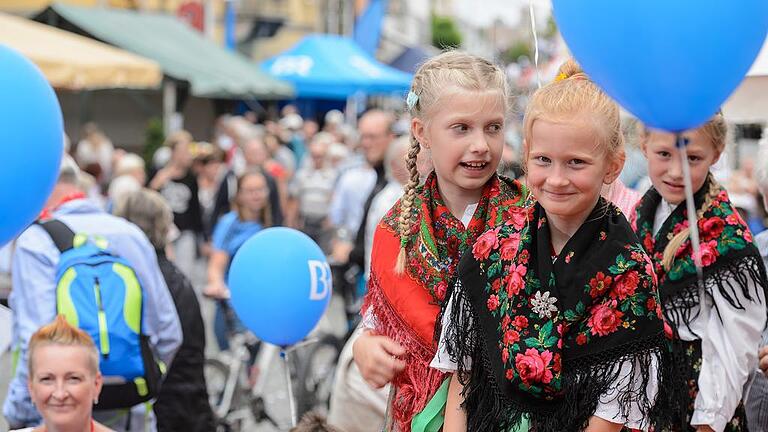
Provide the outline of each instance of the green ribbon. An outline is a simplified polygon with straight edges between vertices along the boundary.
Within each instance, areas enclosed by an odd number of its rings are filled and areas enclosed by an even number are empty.
[[[449,376],[441,385],[436,393],[421,412],[414,416],[411,423],[411,428],[412,432],[439,432],[443,426],[444,422],[444,415],[447,402],[449,386],[451,378]],[[529,427],[528,418],[524,416],[520,424],[507,432],[529,432]]]
[[[443,425],[444,421],[444,414],[447,401],[450,380],[450,376],[444,380],[436,393],[421,412],[414,416],[411,423],[411,428],[412,432],[439,432]]]

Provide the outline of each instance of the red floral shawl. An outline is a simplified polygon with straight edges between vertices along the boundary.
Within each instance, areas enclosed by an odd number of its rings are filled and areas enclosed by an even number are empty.
[[[370,310],[376,318],[376,331],[395,340],[406,349],[405,361],[406,367],[393,381],[396,391],[391,410],[399,431],[410,431],[411,418],[423,409],[445,378],[444,374],[428,366],[436,353],[436,342],[434,336],[436,319],[444,302],[449,282],[454,274],[461,254],[470,248],[480,234],[510,218],[523,210],[518,207],[524,202],[524,188],[516,181],[494,176],[487,183],[472,219],[467,228],[446,207],[438,190],[436,177],[433,172],[418,190],[414,205],[419,214],[407,238],[406,251],[406,272],[401,275],[395,274],[394,269],[401,243],[398,228],[398,220],[401,210],[401,201],[397,202],[380,223],[375,231],[368,292],[362,309],[365,313]]]

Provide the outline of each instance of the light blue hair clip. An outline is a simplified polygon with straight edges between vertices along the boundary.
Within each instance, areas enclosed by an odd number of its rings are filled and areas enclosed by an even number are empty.
[[[406,98],[406,103],[407,107],[409,110],[413,110],[416,104],[418,103],[419,97],[415,92],[411,91],[409,91]]]

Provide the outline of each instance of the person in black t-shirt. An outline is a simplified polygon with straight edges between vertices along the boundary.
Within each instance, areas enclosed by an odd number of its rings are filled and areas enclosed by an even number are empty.
[[[186,277],[191,277],[196,256],[197,244],[197,237],[203,230],[201,211],[199,202],[197,181],[191,168],[193,160],[190,150],[191,140],[191,135],[184,131],[170,135],[166,143],[172,149],[171,157],[168,163],[155,174],[148,184],[150,188],[159,192],[167,202],[174,214],[174,223],[180,232],[179,236],[173,243],[175,261]]]

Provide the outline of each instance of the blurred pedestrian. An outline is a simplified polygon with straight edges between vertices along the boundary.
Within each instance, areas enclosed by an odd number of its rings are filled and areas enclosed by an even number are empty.
[[[192,141],[191,135],[185,131],[180,131],[169,136],[166,144],[172,151],[170,161],[155,174],[148,184],[150,188],[159,192],[167,202],[174,214],[174,223],[180,232],[173,245],[176,263],[186,276],[192,278],[197,252],[197,240],[203,229],[200,205],[199,201],[197,180],[192,169],[193,158],[190,148]]]
[[[120,201],[126,196],[131,193],[139,190],[144,187],[146,180],[145,164],[143,159],[134,153],[125,153],[117,162],[115,168],[115,176],[110,183],[108,188],[109,208],[113,211],[120,207]]]
[[[89,122],[84,125],[82,138],[79,142],[75,150],[75,159],[78,165],[83,169],[89,166],[98,165],[101,178],[102,184],[108,182],[111,178],[112,165],[114,148],[113,144],[100,128],[94,122]]]
[[[296,222],[296,226],[308,235],[322,247],[326,246],[326,232],[328,228],[327,216],[330,203],[332,199],[338,172],[331,167],[328,158],[328,150],[334,139],[332,135],[325,133],[318,133],[309,145],[309,155],[308,162],[297,173],[290,186],[290,204],[292,216]]]
[[[379,110],[369,110],[359,120],[360,144],[366,160],[366,165],[346,171],[339,179],[329,212],[330,221],[337,231],[333,254],[335,261],[342,263],[357,263],[362,270],[364,264],[364,230],[366,213],[370,207],[373,196],[384,188],[386,181],[384,170],[384,156],[390,144],[395,139],[391,128],[396,120],[391,113]],[[353,250],[357,251],[354,256],[350,256]]]
[[[166,256],[165,251],[168,241],[170,229],[173,223],[173,213],[160,194],[148,189],[142,189],[127,196],[118,215],[135,224],[146,234],[156,251],[158,264],[173,299],[182,329],[183,341],[169,369],[153,407],[157,420],[158,432],[206,432],[216,430],[213,415],[209,402],[204,373],[205,329],[197,296],[189,280]]]
[[[232,259],[241,246],[251,237],[266,227],[272,226],[270,205],[269,192],[264,174],[257,170],[245,173],[238,179],[237,190],[232,211],[224,215],[215,226],[212,239],[212,251],[208,266],[208,283],[203,294],[221,301],[218,305],[214,325],[214,330],[219,346],[222,350],[228,349],[229,345],[227,338],[228,333],[237,329],[228,329],[225,314],[229,309],[228,305],[220,303],[228,301],[229,291],[226,282]]]
[[[243,155],[246,163],[245,172],[257,170],[263,173],[270,193],[269,196],[272,221],[275,225],[283,225],[284,211],[286,203],[286,189],[284,173],[281,167],[270,158],[262,138],[258,136],[253,136],[245,141],[243,145]]]

